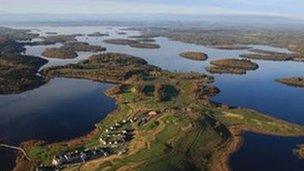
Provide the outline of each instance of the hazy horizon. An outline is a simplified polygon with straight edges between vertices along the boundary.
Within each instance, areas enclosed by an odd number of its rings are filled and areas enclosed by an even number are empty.
[[[267,1],[259,0],[232,0],[228,1],[222,0],[211,0],[207,1],[195,0],[190,1],[176,0],[131,0],[127,1],[119,0],[29,0],[25,1],[21,0],[0,0],[1,5],[0,10],[2,14],[77,14],[132,14],[136,13],[145,14],[165,14],[188,15],[256,15],[275,16],[288,17],[298,19],[304,19],[304,3],[297,0],[271,0]]]
[[[88,26],[93,25],[105,25],[128,26],[192,26],[196,27],[207,26],[229,26],[229,28],[234,27],[244,26],[248,28],[248,26],[252,27],[291,28],[295,28],[300,29],[304,27],[304,20],[291,18],[287,17],[267,15],[245,15],[227,14],[217,15],[213,14],[205,15],[191,14],[193,15],[177,14],[133,14],[129,13],[123,14],[44,14],[20,14],[2,13],[0,16],[0,25],[6,26],[13,25],[19,26],[31,25],[36,25],[71,26],[79,26],[84,25]]]

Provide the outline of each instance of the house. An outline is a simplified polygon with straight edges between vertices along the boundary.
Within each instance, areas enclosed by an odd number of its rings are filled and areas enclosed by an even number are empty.
[[[59,167],[66,164],[71,164],[83,162],[97,158],[103,156],[107,156],[108,154],[109,153],[105,152],[103,148],[99,147],[91,149],[87,149],[81,152],[76,151],[74,152],[64,154],[59,156],[55,156],[53,160],[52,161],[53,166],[58,167]]]
[[[81,160],[84,162],[85,162],[87,158],[88,158],[86,154],[82,152],[80,155]]]
[[[54,157],[52,161],[52,165],[56,166],[60,166],[62,163],[62,159],[55,157]]]
[[[115,123],[114,126],[117,127],[121,127],[121,124],[119,123]]]
[[[99,140],[103,145],[107,145],[107,141],[102,138],[99,139]]]

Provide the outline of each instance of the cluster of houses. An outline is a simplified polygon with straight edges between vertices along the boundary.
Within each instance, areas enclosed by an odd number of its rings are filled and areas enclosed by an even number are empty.
[[[125,143],[129,141],[133,138],[133,129],[129,126],[137,121],[138,121],[139,126],[147,122],[148,118],[157,115],[157,112],[151,111],[145,116],[139,118],[133,117],[129,119],[125,119],[115,123],[107,129],[105,130],[105,134],[101,135],[99,139],[101,146],[90,149],[87,149],[83,151],[77,151],[71,152],[64,154],[59,155],[54,157],[52,161],[52,165],[57,168],[64,166],[76,164],[83,163],[87,161],[102,157],[105,157],[114,153],[121,155],[125,154],[127,152],[127,148],[125,148]],[[40,167],[40,169],[47,167]]]
[[[60,155],[54,157],[52,161],[52,165],[58,168],[59,167],[66,165],[71,165],[81,163],[101,157],[104,157],[112,154],[114,150],[111,149],[117,148],[120,146],[119,145],[131,140],[133,135],[132,130],[128,129],[123,129],[123,128],[126,124],[130,124],[136,122],[137,118],[135,117],[127,120],[122,120],[121,122],[117,122],[104,131],[107,133],[99,138],[100,143],[101,141],[101,146],[99,147],[83,150],[85,151],[75,151]],[[117,151],[117,154],[120,155],[124,154],[128,151],[127,150],[126,148],[122,148],[121,150]]]
[[[76,151],[60,155],[53,158],[52,163],[54,166],[59,167],[63,165],[65,165],[79,163],[85,162],[89,160],[95,159],[104,156],[108,156],[110,152],[105,148],[99,147],[95,147],[97,148],[87,149],[86,150],[79,152],[81,151]]]
[[[114,124],[107,129],[105,130],[106,134],[100,136],[99,140],[103,146],[112,148],[116,148],[118,146],[116,145],[122,144],[126,142],[131,140],[133,135],[132,130],[125,127],[127,124],[131,124],[137,121],[137,118],[136,117],[126,120],[125,119],[119,122],[114,123]]]

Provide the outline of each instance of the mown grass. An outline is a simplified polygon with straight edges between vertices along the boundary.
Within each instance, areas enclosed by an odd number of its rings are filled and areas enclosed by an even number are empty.
[[[164,101],[156,101],[152,87],[147,88],[140,92],[142,87],[137,82],[130,86],[125,86],[117,96],[122,97],[123,102],[118,104],[118,108],[99,123],[96,125],[97,132],[79,146],[66,147],[63,142],[62,144],[36,146],[29,152],[34,159],[43,163],[48,163],[52,157],[65,151],[74,150],[78,148],[86,148],[98,146],[99,144],[98,138],[105,132],[105,130],[116,122],[132,117],[139,114],[144,114],[150,111],[158,111],[156,116],[150,117],[146,124],[132,124],[135,134],[133,140],[127,144],[129,150],[127,154],[121,156],[115,155],[107,162],[107,158],[101,159],[94,163],[87,163],[81,167],[85,169],[87,165],[89,169],[93,165],[96,170],[115,170],[120,169],[143,170],[208,170],[212,156],[217,149],[231,138],[231,134],[228,128],[231,126],[242,126],[251,130],[257,130],[263,133],[268,133],[284,135],[296,135],[304,132],[303,128],[299,126],[290,124],[258,113],[247,109],[229,109],[213,106],[215,105],[204,105],[194,97],[192,89],[195,83],[183,78],[182,74],[171,74],[166,72],[157,79],[150,79],[144,83],[146,87],[158,83],[169,86],[165,93],[170,94],[170,98]],[[175,86],[172,90],[170,86]]]
[[[241,125],[245,127],[249,130],[262,133],[272,134],[286,136],[291,136],[304,135],[304,130],[303,126],[292,124],[279,119],[274,118],[260,113],[252,110],[244,109],[232,109],[228,110],[223,110],[223,111],[221,115],[216,115],[217,119],[224,123],[228,126]]]

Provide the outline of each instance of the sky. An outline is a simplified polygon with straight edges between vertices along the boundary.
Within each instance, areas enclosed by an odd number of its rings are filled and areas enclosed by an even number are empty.
[[[304,0],[0,0],[0,13],[26,13],[30,14],[34,13],[61,14],[102,14],[106,13],[109,14],[113,13],[117,14],[126,13],[132,14],[136,13],[151,14],[165,14],[194,15],[210,15],[214,14],[219,15],[225,14],[236,15],[244,14],[249,15],[265,15],[286,16],[304,19]]]

